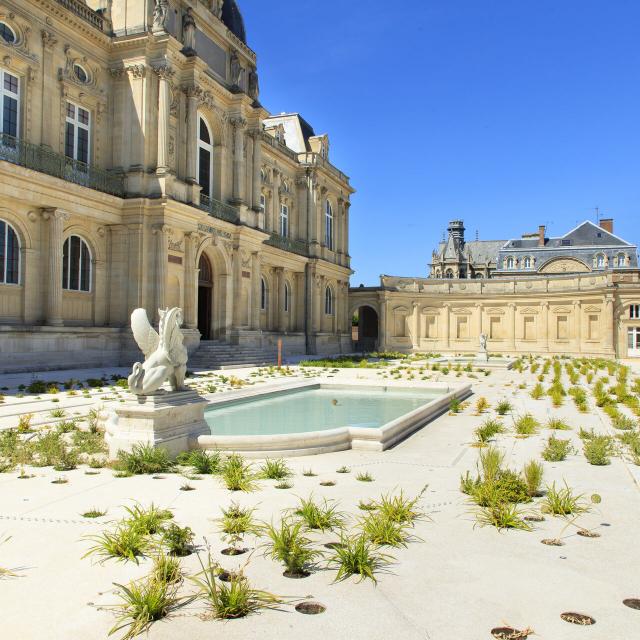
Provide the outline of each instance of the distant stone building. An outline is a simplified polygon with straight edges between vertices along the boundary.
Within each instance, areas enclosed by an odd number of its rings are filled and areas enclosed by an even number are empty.
[[[440,243],[438,249],[433,252],[430,274],[430,278],[460,279],[529,276],[548,274],[570,274],[637,269],[637,246],[630,243],[615,235],[613,231],[613,219],[602,219],[599,226],[589,221],[585,221],[564,235],[556,237],[546,237],[546,227],[540,226],[537,233],[525,234],[518,239],[465,242],[463,220],[451,221],[448,228],[448,239]]]

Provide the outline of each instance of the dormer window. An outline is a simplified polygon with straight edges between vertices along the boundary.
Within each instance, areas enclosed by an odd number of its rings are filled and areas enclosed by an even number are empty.
[[[596,257],[596,267],[599,268],[604,268],[605,266],[605,258],[604,254],[598,254]]]
[[[530,269],[531,267],[531,258],[527,256],[526,258],[525,256],[523,263],[523,267],[526,269]]]
[[[511,270],[515,268],[515,261],[513,257],[509,257],[506,261],[506,268]]]
[[[618,254],[616,262],[616,266],[619,267],[624,267],[626,263],[626,258],[625,254]]]

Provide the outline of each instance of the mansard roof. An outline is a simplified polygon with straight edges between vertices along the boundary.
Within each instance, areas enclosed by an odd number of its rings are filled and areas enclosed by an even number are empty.
[[[246,32],[243,18],[239,8],[235,0],[224,0],[221,17],[222,21],[233,34],[245,44],[247,44]]]

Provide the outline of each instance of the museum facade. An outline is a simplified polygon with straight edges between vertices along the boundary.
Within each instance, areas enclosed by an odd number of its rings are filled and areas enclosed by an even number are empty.
[[[235,0],[139,2],[84,0],[0,0],[0,309],[0,370],[128,364],[137,354],[128,326],[131,310],[144,307],[153,323],[160,309],[179,305],[184,310],[186,342],[192,352],[203,340],[271,350],[280,337],[287,353],[333,353],[351,350],[348,284],[351,272],[348,235],[351,188],[349,178],[329,162],[329,137],[319,134],[296,112],[272,116],[260,103],[256,55],[247,45],[243,19]]]

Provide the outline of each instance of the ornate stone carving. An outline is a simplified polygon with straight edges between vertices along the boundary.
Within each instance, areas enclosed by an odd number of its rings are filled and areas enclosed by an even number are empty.
[[[130,65],[125,68],[127,74],[137,79],[144,78],[146,73],[146,69],[145,65],[140,64],[138,65]]]
[[[236,51],[232,50],[230,57],[230,83],[232,87],[239,88],[241,82],[243,70],[242,66],[241,66],[239,57]]]
[[[153,71],[157,74],[160,79],[170,80],[174,76],[175,72],[168,63],[165,62],[160,64],[152,66]]]
[[[155,33],[162,33],[166,32],[166,26],[168,15],[169,5],[168,0],[155,0],[155,5],[153,15],[153,20],[152,31]]]
[[[192,8],[188,7],[183,15],[182,22],[182,37],[183,45],[182,53],[188,56],[192,56],[196,55],[195,47],[196,41],[195,42],[196,34],[196,22],[194,17]]]
[[[57,44],[57,39],[51,32],[44,30],[41,31],[42,42],[45,49],[50,50]]]

